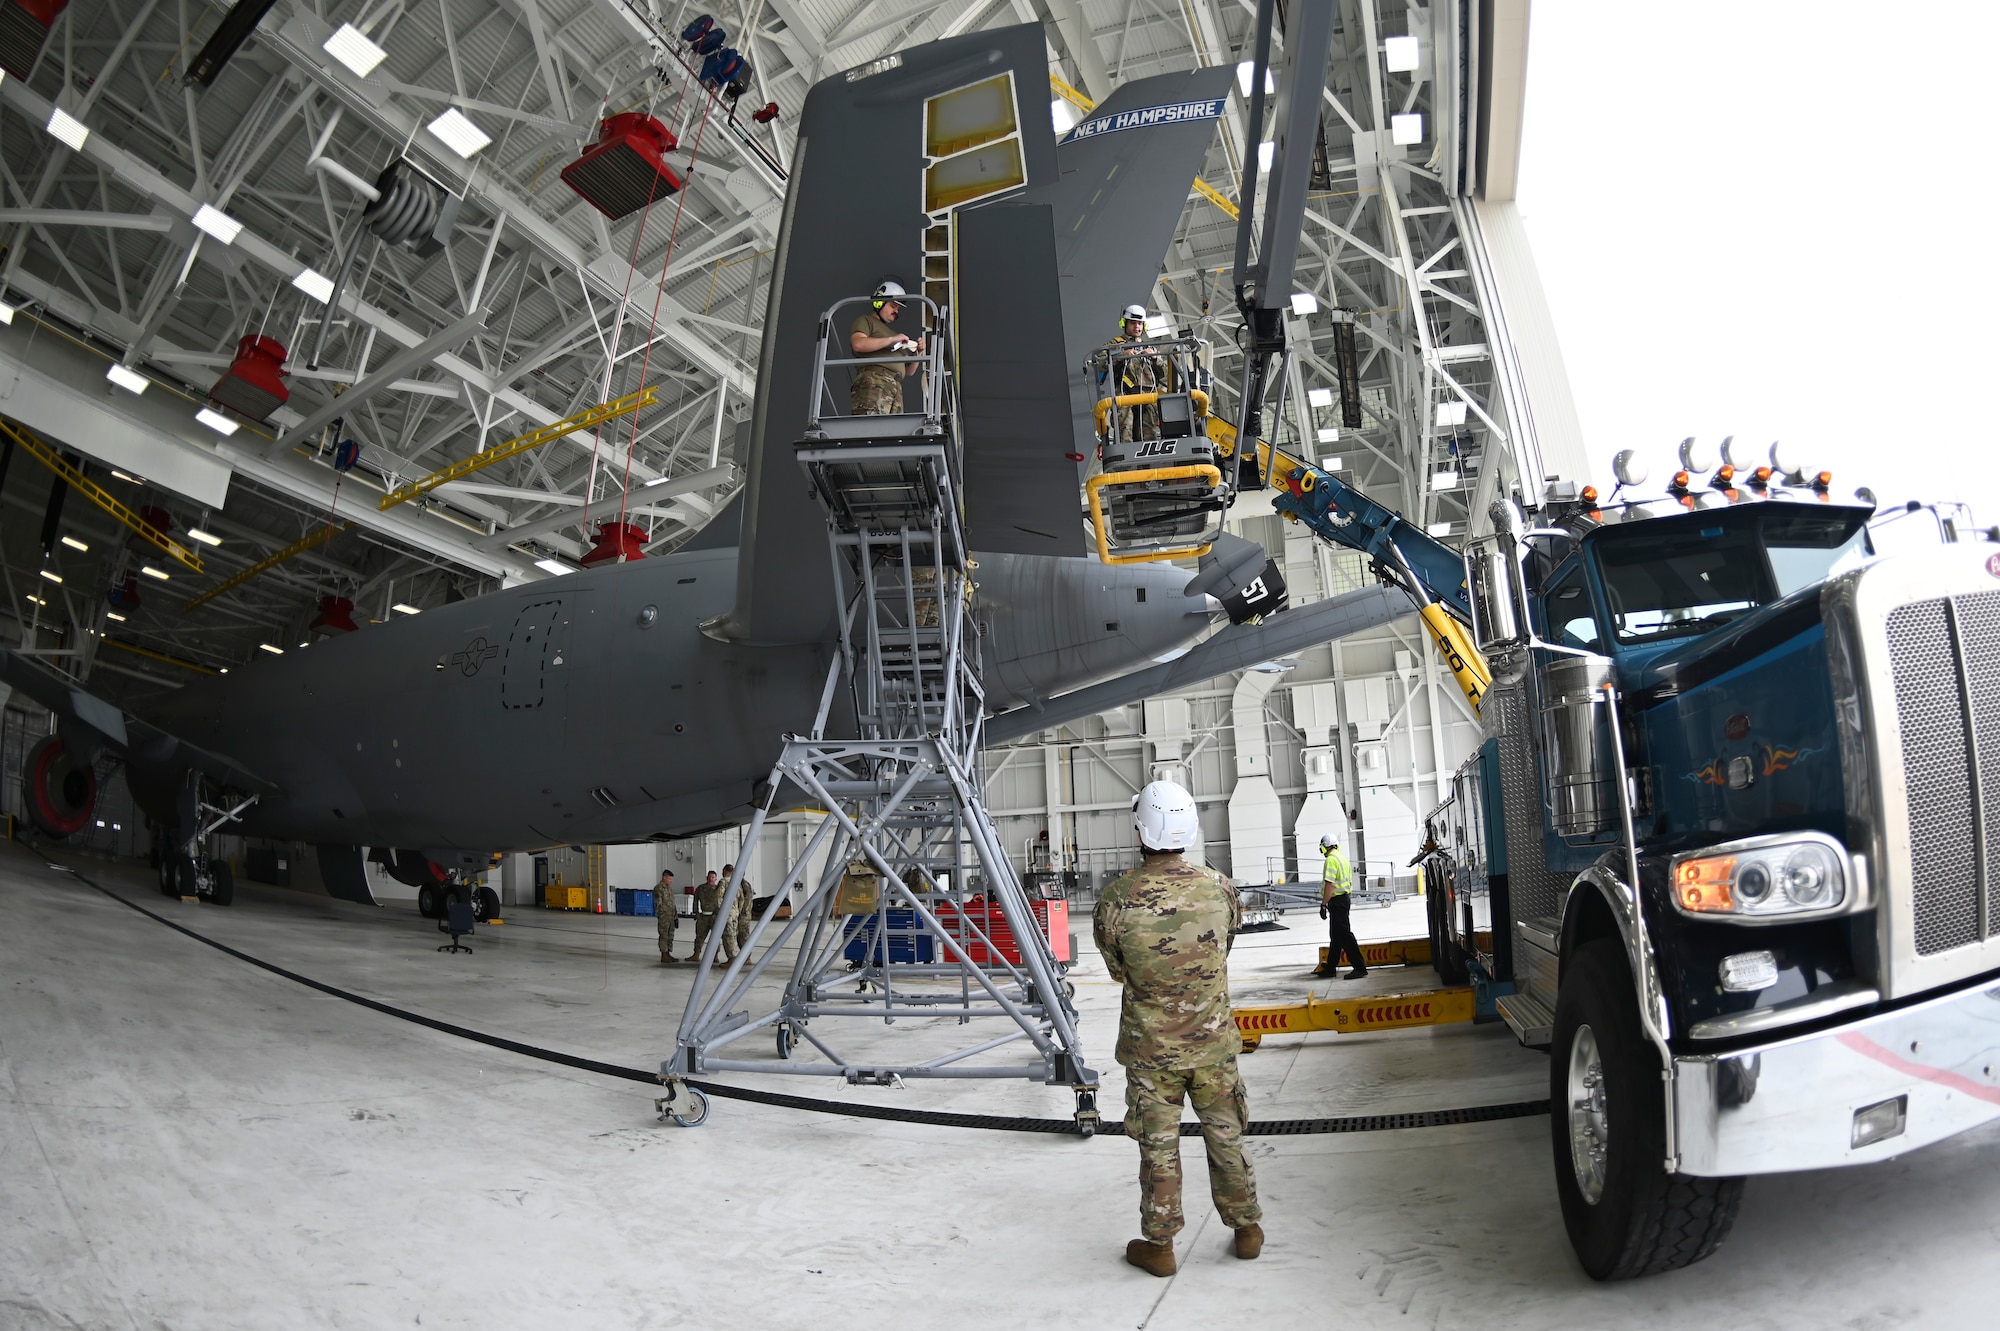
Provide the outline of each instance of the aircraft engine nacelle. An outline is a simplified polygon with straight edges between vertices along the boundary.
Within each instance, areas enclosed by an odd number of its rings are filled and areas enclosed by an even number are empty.
[[[60,735],[44,737],[30,752],[22,769],[23,802],[32,823],[46,836],[60,840],[89,825],[97,797],[97,778],[92,764],[77,760]]]

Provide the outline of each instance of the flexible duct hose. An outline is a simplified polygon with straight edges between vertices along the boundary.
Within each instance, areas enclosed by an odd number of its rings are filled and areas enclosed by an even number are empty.
[[[416,244],[435,230],[443,203],[436,187],[415,172],[404,170],[400,162],[391,162],[375,181],[379,197],[362,212],[360,224],[343,258],[315,337],[309,368],[317,371],[337,306],[365,236],[371,234],[388,244]]]

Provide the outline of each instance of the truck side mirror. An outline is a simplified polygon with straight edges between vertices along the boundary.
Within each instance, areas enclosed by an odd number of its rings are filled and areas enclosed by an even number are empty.
[[[1510,533],[1485,536],[1465,543],[1464,550],[1474,641],[1481,653],[1488,656],[1507,653],[1525,646],[1529,637],[1516,540]]]

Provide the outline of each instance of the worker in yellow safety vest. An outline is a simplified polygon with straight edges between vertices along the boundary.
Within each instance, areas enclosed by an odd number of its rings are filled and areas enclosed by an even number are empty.
[[[1319,848],[1324,858],[1320,917],[1329,921],[1329,945],[1325,962],[1312,973],[1317,977],[1328,978],[1337,976],[1343,952],[1351,959],[1352,968],[1344,978],[1351,980],[1364,977],[1367,972],[1360,947],[1352,931],[1350,921],[1353,881],[1351,865],[1332,832],[1321,836]]]

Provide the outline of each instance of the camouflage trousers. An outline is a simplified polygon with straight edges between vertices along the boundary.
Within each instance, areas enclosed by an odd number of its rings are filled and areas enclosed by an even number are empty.
[[[1252,1167],[1242,1145],[1248,1121],[1247,1096],[1234,1056],[1226,1063],[1199,1068],[1150,1071],[1128,1069],[1126,1135],[1136,1142],[1140,1150],[1141,1234],[1154,1243],[1173,1238],[1184,1226],[1179,1128],[1184,1097],[1191,1101],[1200,1120],[1207,1158],[1211,1196],[1219,1215],[1232,1230],[1261,1221]]]
[[[731,949],[730,954],[740,951],[747,943],[754,916],[754,902],[747,888],[740,893],[730,932]]]
[[[675,911],[676,903],[672,894],[656,888],[655,893],[656,928],[660,955],[664,958],[671,955],[676,935],[678,917]]]
[[[698,961],[703,957],[709,935],[715,928],[716,914],[711,912],[696,915],[696,929],[693,954],[694,959]],[[719,934],[720,954],[717,960],[724,961],[733,960],[739,947],[733,919],[725,923]]]
[[[895,414],[904,410],[901,366],[889,367],[865,367],[858,372],[851,389],[850,403],[852,415]]]

